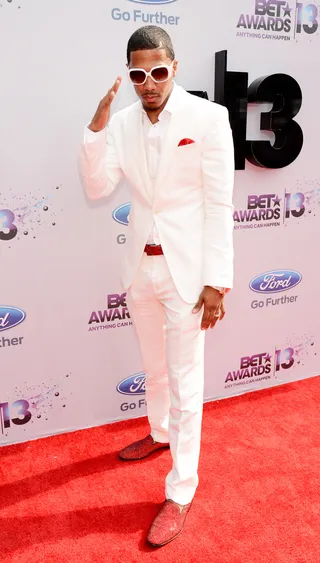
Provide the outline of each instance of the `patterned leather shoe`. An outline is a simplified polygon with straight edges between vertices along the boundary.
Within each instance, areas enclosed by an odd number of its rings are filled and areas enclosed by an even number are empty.
[[[182,531],[187,515],[192,503],[187,504],[182,506],[171,500],[167,499],[152,524],[147,537],[148,543],[155,547],[160,547],[165,545],[175,539]]]
[[[128,446],[119,452],[119,456],[121,460],[127,461],[140,460],[148,456],[158,450],[164,448],[169,448],[169,443],[162,443],[154,441],[151,435],[148,435],[147,437]]]

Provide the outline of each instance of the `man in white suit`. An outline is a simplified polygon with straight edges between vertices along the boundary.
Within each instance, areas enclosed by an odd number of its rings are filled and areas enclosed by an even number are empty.
[[[173,466],[166,479],[166,499],[148,534],[148,542],[155,546],[165,545],[181,532],[197,487],[203,399],[204,367],[204,332],[224,316],[223,296],[233,283],[233,211],[232,198],[234,174],[233,142],[227,110],[223,107],[188,93],[174,82],[178,66],[169,35],[158,26],[146,26],[133,33],[127,45],[128,75],[140,100],[110,117],[110,107],[121,83],[120,77],[102,100],[90,124],[86,127],[79,160],[82,181],[89,198],[96,199],[109,195],[122,178],[126,178],[132,186],[127,248],[122,284],[127,291],[127,303],[139,337],[146,380],[146,396],[151,435],[123,449],[119,455],[124,461],[141,459],[162,448],[170,448]]]

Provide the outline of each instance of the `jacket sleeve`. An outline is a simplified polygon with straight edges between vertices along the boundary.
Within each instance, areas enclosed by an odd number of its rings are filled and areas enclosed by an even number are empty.
[[[124,175],[119,162],[116,149],[113,140],[111,120],[105,129],[96,133],[85,127],[83,141],[81,145],[78,160],[78,166],[81,180],[87,195],[90,199],[98,199],[102,197],[110,195]]]
[[[234,178],[234,151],[232,134],[227,110],[220,105],[218,116],[215,116],[210,132],[205,136],[202,157],[202,170],[205,207],[204,250],[203,279],[203,285],[215,286],[227,288],[233,288],[233,206],[232,202]]]

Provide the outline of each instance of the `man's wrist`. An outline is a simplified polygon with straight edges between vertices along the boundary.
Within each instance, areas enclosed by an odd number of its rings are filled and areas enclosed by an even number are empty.
[[[97,128],[97,127],[90,123],[87,127],[88,127],[89,130],[95,133],[97,133],[101,131],[102,129]]]
[[[230,290],[227,288],[222,287],[218,286],[207,286],[210,287],[216,290],[223,296]]]

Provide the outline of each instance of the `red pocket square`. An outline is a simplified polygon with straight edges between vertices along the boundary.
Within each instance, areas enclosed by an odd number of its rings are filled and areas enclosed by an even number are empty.
[[[183,146],[194,143],[195,141],[191,139],[187,138],[182,139],[179,143],[178,146],[178,147]]]

